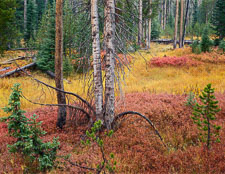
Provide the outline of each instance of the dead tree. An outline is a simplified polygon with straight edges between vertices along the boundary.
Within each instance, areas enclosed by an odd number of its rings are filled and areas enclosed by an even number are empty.
[[[182,42],[183,28],[183,21],[184,7],[184,0],[181,0],[181,9],[180,14],[181,12],[180,19],[180,29],[179,44],[179,48],[182,48]]]
[[[139,16],[138,31],[138,44],[141,45],[143,37],[143,29],[142,25],[144,24],[142,24],[143,18],[142,20],[143,16],[143,11],[142,13],[143,8],[143,6],[142,2],[143,4],[142,0],[139,0]]]
[[[176,49],[177,43],[177,34],[178,20],[178,16],[179,4],[179,0],[176,0],[176,11],[175,24],[174,37],[174,39],[173,48]]]
[[[188,18],[189,4],[189,0],[187,0],[186,11],[185,17],[184,28],[182,38],[182,48],[184,46],[184,42],[186,31],[187,22]]]
[[[95,102],[96,114],[97,120],[102,120],[100,121],[104,122],[103,115],[103,92],[102,75],[101,64],[100,49],[100,45],[99,26],[98,7],[98,0],[91,0],[91,15],[92,33],[92,48],[93,60],[94,78],[94,88]]]
[[[56,21],[55,28],[56,26],[55,43],[55,80],[56,88],[63,90],[64,90],[63,81],[63,63],[62,65],[63,59],[63,0],[56,0]],[[59,106],[58,109],[58,114],[57,127],[62,128],[66,123],[66,107],[64,106]],[[57,101],[59,105],[62,104],[66,104],[65,94],[59,91],[57,91]]]
[[[106,61],[105,70],[105,122],[107,129],[111,129],[111,123],[113,122],[115,111],[115,94],[114,87],[115,81],[114,83],[115,73],[115,24],[115,1],[113,0],[107,0],[105,6],[105,15],[106,13],[105,20],[105,29],[104,33],[105,37],[105,41],[106,53],[105,57]]]

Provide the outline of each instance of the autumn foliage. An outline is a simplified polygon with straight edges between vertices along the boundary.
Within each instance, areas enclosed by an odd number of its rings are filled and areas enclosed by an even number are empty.
[[[113,152],[117,163],[116,173],[206,173],[225,173],[225,160],[224,153],[225,149],[224,145],[225,141],[225,123],[224,119],[225,107],[225,94],[217,94],[216,97],[219,101],[221,111],[217,114],[217,118],[216,122],[222,126],[221,133],[221,143],[212,144],[211,150],[207,151],[205,145],[200,142],[198,136],[198,130],[196,125],[194,125],[190,117],[192,109],[185,105],[187,95],[179,96],[165,94],[156,95],[147,93],[133,93],[125,95],[126,101],[117,100],[117,112],[132,110],[138,111],[146,115],[153,122],[160,132],[163,137],[168,149],[164,147],[149,125],[143,120],[134,116],[127,116],[125,120],[119,120],[120,124],[112,138],[105,138],[104,141],[107,142],[106,153]],[[63,155],[71,153],[71,160],[76,161],[83,165],[95,166],[101,158],[95,146],[83,148],[79,145],[80,139],[86,129],[86,125],[73,127],[67,126],[63,131],[56,128],[57,112],[55,108],[44,108],[33,111],[27,114],[28,117],[36,113],[40,117],[37,119],[43,121],[42,128],[48,132],[43,138],[46,142],[56,136],[59,136],[59,140],[61,144],[59,155]],[[4,123],[0,123],[0,155],[1,153],[0,164],[1,170],[8,172],[21,173],[23,169],[23,163],[18,156],[9,155],[6,144],[11,143],[16,140],[7,136],[7,127]],[[56,169],[56,173],[80,173],[82,170],[73,166],[60,164],[62,168]]]
[[[173,56],[175,57],[161,57],[163,58],[157,57],[150,60],[150,67],[151,65],[156,67],[171,66],[179,67],[180,66],[196,66],[201,64],[201,62],[193,60],[187,57],[177,57]]]

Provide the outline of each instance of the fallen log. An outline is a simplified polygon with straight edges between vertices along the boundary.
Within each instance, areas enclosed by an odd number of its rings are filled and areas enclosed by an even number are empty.
[[[5,71],[11,68],[9,67],[5,67],[7,68],[0,69],[0,73],[1,72]]]
[[[155,42],[159,43],[168,44],[172,43],[175,41],[168,39],[155,39],[157,40],[153,40],[150,42]],[[192,40],[185,40],[184,43],[185,44],[190,45],[191,43],[192,45],[194,41]],[[179,41],[176,42],[179,43]]]
[[[34,57],[18,57],[16,58],[10,59],[6,61],[0,63],[0,65],[10,64],[17,60],[19,60],[30,59]]]
[[[9,51],[23,51],[32,50],[36,48],[15,48],[13,49],[9,49]]]
[[[29,64],[19,68],[13,70],[2,75],[0,75],[0,78],[3,78],[11,75],[17,72],[21,72],[20,71],[25,69],[28,68],[32,67],[36,65],[35,61],[34,63]]]
[[[55,79],[55,74],[52,72],[48,70],[49,71],[46,71],[47,76],[48,75],[53,79]],[[65,79],[62,79],[68,83],[72,83],[71,82]]]

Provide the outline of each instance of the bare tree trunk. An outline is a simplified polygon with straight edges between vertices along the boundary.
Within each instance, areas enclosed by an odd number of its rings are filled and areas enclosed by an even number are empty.
[[[186,31],[187,22],[188,16],[189,4],[189,0],[187,0],[186,12],[185,16],[185,20],[183,33],[182,38],[182,48],[184,46],[184,42]]]
[[[176,0],[176,11],[175,24],[174,38],[174,41],[173,48],[176,49],[177,41],[177,35],[178,21],[179,5],[179,0]]]
[[[151,25],[152,21],[151,16],[148,21],[148,36],[147,45],[148,49],[150,49],[151,39]],[[152,13],[152,9],[151,4],[152,4],[152,0],[149,0],[150,7],[149,11],[149,15],[153,14]]]
[[[139,20],[138,35],[138,44],[141,45],[143,37],[143,31],[142,28],[143,30],[142,25],[142,20],[143,16],[142,12],[143,8],[142,0],[139,0]]]
[[[103,115],[103,94],[102,75],[101,64],[100,49],[100,45],[99,26],[98,5],[98,0],[91,0],[91,15],[92,33],[92,45],[93,59],[94,77],[94,88],[95,102],[96,114],[97,120],[102,120],[100,121],[104,122]]]
[[[105,32],[106,48],[106,60],[105,73],[106,77],[105,82],[105,121],[107,129],[111,129],[111,124],[114,118],[115,110],[115,98],[114,87],[115,67],[115,1],[113,0],[107,0],[105,8],[106,12],[105,21],[105,29],[104,34]]]
[[[163,28],[163,16],[164,18],[163,11],[164,13],[163,9],[164,5],[162,4],[164,4],[164,0],[161,0],[161,22],[160,25],[162,30]]]
[[[163,27],[164,31],[166,27],[166,23],[167,19],[166,21],[167,17],[167,0],[165,0],[164,3],[164,23]]]
[[[55,23],[56,28],[55,41],[55,83],[57,88],[61,90],[64,90],[63,81],[63,68],[62,64],[63,60],[63,0],[56,0],[56,19]],[[66,122],[66,107],[63,106],[59,106],[58,109],[58,115],[57,126],[62,129]],[[61,92],[57,91],[57,98],[58,104],[66,104],[65,94]]]
[[[184,6],[184,0],[181,0],[181,10],[180,23],[180,30],[179,43],[179,48],[182,48],[182,42],[183,28],[183,20]]]
[[[26,32],[27,28],[27,0],[24,0],[24,34]]]

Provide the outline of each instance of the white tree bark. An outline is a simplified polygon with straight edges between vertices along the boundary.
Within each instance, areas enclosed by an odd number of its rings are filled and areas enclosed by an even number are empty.
[[[174,41],[173,48],[176,49],[177,41],[177,35],[178,21],[178,15],[179,11],[178,13],[179,7],[179,0],[176,0],[176,11],[175,24],[174,37]]]
[[[104,122],[103,115],[103,92],[102,77],[101,62],[100,51],[101,53],[100,46],[99,25],[98,6],[98,0],[91,0],[91,15],[92,33],[92,47],[93,59],[94,77],[94,88],[95,102],[96,114],[97,120],[102,120],[100,121]]]
[[[164,20],[163,24],[164,23],[163,27],[164,31],[166,27],[167,15],[167,0],[165,0],[164,3]]]
[[[143,37],[143,29],[142,24],[143,26],[142,21],[143,15],[142,10],[143,12],[143,4],[142,0],[139,0],[139,20],[138,35],[138,44],[141,45]]]
[[[148,38],[147,45],[148,49],[150,49],[151,37],[151,26],[152,20],[150,16],[148,23]],[[153,14],[152,13],[152,9],[151,4],[152,4],[152,0],[149,0],[150,6],[149,15]]]
[[[115,64],[115,1],[113,0],[108,0],[106,1],[105,10],[105,29],[104,33],[105,37],[106,57],[105,76],[106,76],[105,83],[105,122],[107,129],[111,129],[111,124],[114,118],[115,110],[115,95],[114,90]]]

